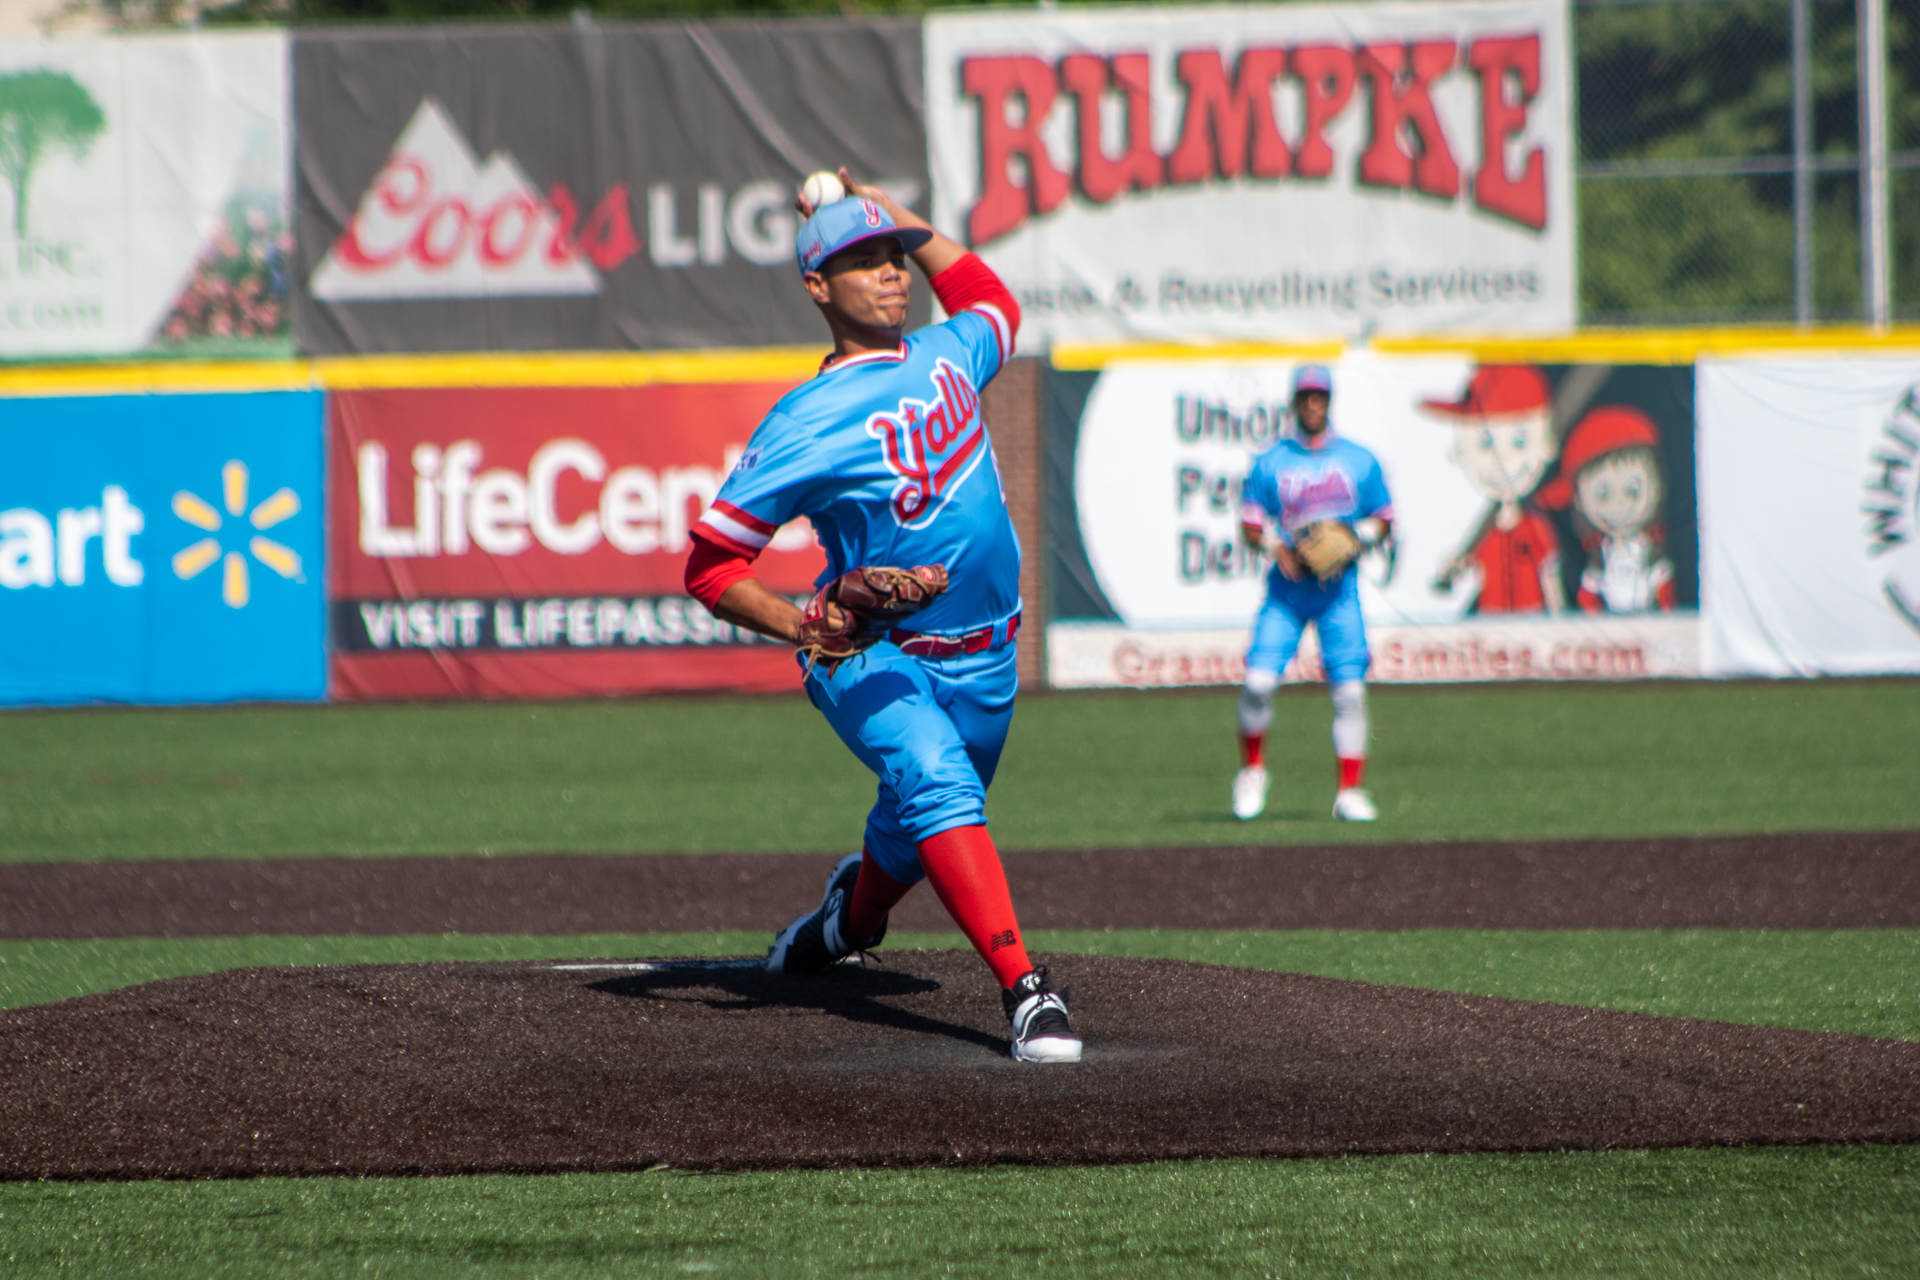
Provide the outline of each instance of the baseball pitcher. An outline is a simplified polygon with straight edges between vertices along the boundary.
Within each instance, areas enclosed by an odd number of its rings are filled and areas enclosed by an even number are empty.
[[[1362,784],[1369,739],[1364,680],[1370,661],[1359,601],[1356,560],[1368,547],[1385,545],[1391,536],[1392,505],[1377,458],[1366,448],[1338,437],[1330,428],[1331,374],[1323,365],[1304,365],[1294,373],[1291,431],[1257,459],[1243,490],[1242,529],[1245,541],[1266,551],[1274,563],[1246,662],[1246,679],[1238,705],[1238,725],[1243,764],[1234,781],[1232,799],[1235,817],[1248,821],[1264,811],[1270,782],[1263,752],[1274,692],[1310,621],[1316,626],[1334,708],[1332,738],[1340,776],[1332,816],[1345,821],[1373,821],[1378,814]]]
[[[806,219],[795,244],[800,277],[835,343],[814,379],[781,399],[758,427],[708,512],[695,527],[686,587],[718,617],[797,646],[810,701],[880,782],[860,853],[839,860],[820,905],[778,934],[765,963],[773,973],[813,973],[882,941],[891,907],[924,877],[999,980],[1016,1060],[1078,1062],[1082,1050],[1063,999],[1029,960],[983,808],[1011,720],[1017,684],[1014,640],[1020,625],[1019,551],[980,405],[981,391],[1011,357],[1020,317],[1015,299],[982,261],[871,186],[856,185],[842,168],[830,202],[796,201]],[[817,595],[804,611],[764,587],[749,566],[781,526],[800,516],[809,518],[828,557]],[[908,258],[927,278],[950,320],[903,337],[911,286]]]

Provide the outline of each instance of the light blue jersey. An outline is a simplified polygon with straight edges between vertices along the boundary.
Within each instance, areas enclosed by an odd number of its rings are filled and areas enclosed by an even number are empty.
[[[784,397],[762,421],[699,527],[703,537],[747,555],[757,554],[781,525],[801,515],[810,518],[828,558],[821,585],[854,566],[944,564],[951,586],[945,594],[911,621],[914,632],[954,636],[1005,620],[1019,610],[1020,551],[980,406],[980,392],[1010,355],[1011,330],[998,307],[981,305],[908,336],[899,352],[871,352],[839,362]]]
[[[1270,526],[1288,546],[1294,545],[1296,531],[1321,520],[1353,521],[1369,517],[1392,520],[1391,500],[1377,458],[1366,448],[1329,434],[1318,449],[1295,437],[1288,435],[1258,458],[1243,488],[1242,524],[1266,531]],[[1256,621],[1253,642],[1246,659],[1248,669],[1279,673],[1292,660],[1307,622],[1314,622],[1320,634],[1322,660],[1329,679],[1337,683],[1364,678],[1370,662],[1359,603],[1357,569],[1350,565],[1340,577],[1329,582],[1289,580],[1277,566],[1268,573],[1268,599]]]
[[[1290,434],[1258,457],[1243,489],[1242,523],[1265,528],[1270,525],[1290,547],[1294,543],[1294,531],[1324,519],[1351,522],[1366,517],[1392,518],[1391,501],[1377,457],[1364,447],[1335,436],[1316,449]]]

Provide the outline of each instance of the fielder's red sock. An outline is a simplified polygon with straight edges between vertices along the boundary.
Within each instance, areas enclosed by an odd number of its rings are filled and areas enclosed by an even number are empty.
[[[1356,788],[1361,785],[1366,763],[1366,757],[1338,757],[1340,789]]]
[[[851,940],[871,939],[885,924],[890,911],[912,888],[895,880],[881,869],[869,851],[863,849],[857,880],[846,906],[842,924],[843,936]]]
[[[1264,733],[1256,734],[1239,733],[1239,739],[1244,766],[1253,767],[1262,766],[1264,762]]]
[[[1025,951],[998,853],[984,825],[973,825],[948,830],[920,842],[918,848],[927,877],[944,906],[998,978],[1004,990],[1033,968]]]

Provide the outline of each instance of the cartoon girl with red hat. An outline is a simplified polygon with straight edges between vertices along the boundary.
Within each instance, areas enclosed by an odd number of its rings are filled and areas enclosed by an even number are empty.
[[[1491,365],[1478,368],[1458,402],[1423,401],[1422,410],[1449,423],[1456,432],[1450,457],[1491,504],[1460,551],[1442,565],[1432,588],[1447,595],[1462,578],[1477,587],[1469,612],[1484,614],[1562,611],[1566,604],[1560,578],[1559,538],[1549,520],[1525,502],[1542,480],[1558,452],[1547,380],[1536,367]]]
[[[1657,518],[1665,487],[1656,454],[1658,428],[1643,412],[1630,406],[1614,405],[1592,409],[1569,434],[1562,458],[1560,476],[1539,491],[1541,505],[1558,511],[1572,505],[1588,556],[1577,595],[1578,605],[1588,613],[1635,613],[1672,610],[1675,600],[1673,563],[1664,555],[1663,532]]]

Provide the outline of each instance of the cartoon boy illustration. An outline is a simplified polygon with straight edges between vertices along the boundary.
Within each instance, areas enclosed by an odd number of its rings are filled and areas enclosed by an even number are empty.
[[[1470,534],[1462,550],[1442,565],[1432,587],[1446,595],[1464,578],[1475,593],[1469,612],[1484,614],[1563,611],[1566,601],[1560,580],[1559,540],[1549,520],[1526,503],[1557,455],[1548,380],[1534,367],[1489,365],[1478,368],[1458,402],[1424,401],[1422,410],[1449,423],[1455,434],[1450,457],[1491,504]]]
[[[1674,608],[1674,568],[1664,553],[1664,532],[1657,518],[1665,490],[1656,452],[1658,428],[1643,412],[1630,406],[1614,405],[1592,409],[1569,434],[1562,456],[1560,475],[1540,490],[1539,501],[1546,509],[1559,510],[1572,505],[1588,558],[1575,599],[1586,612],[1637,613]]]

